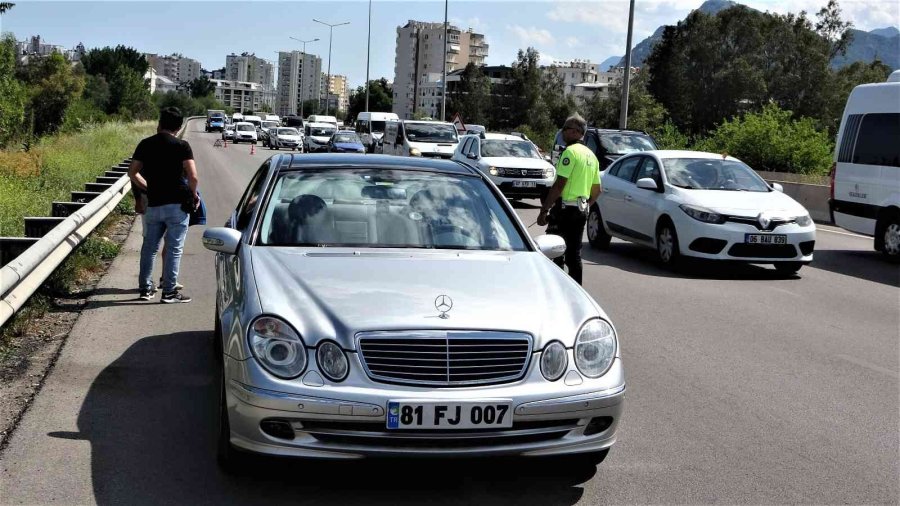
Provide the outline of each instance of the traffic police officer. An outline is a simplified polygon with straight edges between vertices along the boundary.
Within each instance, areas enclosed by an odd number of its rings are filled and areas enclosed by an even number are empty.
[[[593,152],[581,142],[586,130],[586,122],[579,114],[574,114],[565,121],[562,131],[562,137],[567,147],[558,160],[556,167],[557,178],[549,191],[540,211],[537,222],[540,226],[549,225],[546,232],[561,236],[566,244],[565,255],[554,260],[560,267],[566,266],[571,277],[580,284],[582,283],[582,271],[581,250],[587,212],[597,199],[600,193],[599,162]]]

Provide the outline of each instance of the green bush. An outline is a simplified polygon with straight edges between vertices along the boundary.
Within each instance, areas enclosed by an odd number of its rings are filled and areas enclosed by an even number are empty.
[[[670,121],[666,121],[663,125],[654,129],[650,129],[648,132],[655,140],[659,149],[668,150],[680,150],[691,149],[691,138],[683,133]]]
[[[742,117],[724,121],[705,138],[700,140],[695,145],[693,149],[718,153],[727,153],[740,159],[756,170],[823,175],[828,173],[831,165],[834,145],[827,133],[816,129],[815,120],[810,118],[792,119],[792,112],[780,109],[776,104],[769,104],[760,112],[746,114]]]

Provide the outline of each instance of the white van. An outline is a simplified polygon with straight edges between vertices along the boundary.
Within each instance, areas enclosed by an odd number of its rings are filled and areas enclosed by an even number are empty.
[[[278,115],[272,114],[266,114],[264,117],[263,121],[273,121],[278,123],[278,126],[281,126],[281,119]]]
[[[399,121],[398,115],[394,113],[378,112],[360,112],[357,117],[355,126],[355,130],[369,153],[375,152],[375,146],[381,142],[388,121]]]
[[[383,153],[398,156],[418,156],[450,159],[453,155],[459,142],[456,128],[453,124],[446,122],[402,120],[387,122],[382,144]]]
[[[874,237],[874,248],[895,259],[900,259],[900,81],[858,85],[850,94],[843,114],[836,145],[835,160],[831,175],[831,196],[829,203],[833,221],[842,228]]]
[[[252,115],[245,115],[242,121],[252,123],[255,127],[259,128],[261,125],[262,120],[260,116]]]
[[[244,118],[243,114],[239,113],[234,113],[231,118],[232,123],[235,124],[244,121]]]
[[[304,126],[304,149],[307,153],[322,152],[327,151],[328,147],[328,142],[333,134],[337,131],[336,126],[330,123],[322,123],[306,122]]]
[[[337,130],[338,124],[337,120],[335,116],[317,115],[311,115],[307,118],[306,122],[313,123],[328,123],[333,125]]]

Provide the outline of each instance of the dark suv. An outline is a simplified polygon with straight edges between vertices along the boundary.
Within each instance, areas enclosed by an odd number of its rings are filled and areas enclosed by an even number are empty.
[[[654,150],[658,149],[654,139],[649,135],[640,131],[605,129],[589,127],[583,140],[586,146],[592,150],[600,162],[600,170],[603,171],[619,157],[632,152]],[[552,162],[555,166],[561,153],[566,148],[562,138],[562,130],[556,133],[552,154]]]

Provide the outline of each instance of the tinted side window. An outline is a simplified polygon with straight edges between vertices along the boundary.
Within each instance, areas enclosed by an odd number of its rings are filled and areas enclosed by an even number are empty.
[[[237,216],[236,229],[241,230],[245,229],[250,223],[254,209],[260,196],[266,177],[269,167],[268,160],[258,171],[248,186],[248,188],[243,197],[236,212]]]
[[[661,186],[661,179],[659,167],[655,159],[651,157],[644,157],[644,162],[635,180],[636,181],[645,178],[650,178],[654,180],[660,188]]]
[[[629,182],[633,181],[635,173],[643,157],[638,156],[626,159],[618,164],[618,169],[614,175]]]
[[[588,132],[585,137],[584,142],[587,147],[599,158],[602,154],[598,149],[598,144],[596,138],[594,134],[590,132]]]
[[[900,113],[878,113],[876,114],[866,114],[863,118],[857,140],[853,158],[853,163],[857,164],[891,166],[900,167],[900,118]]]
[[[480,152],[479,145],[479,141],[476,139],[472,139],[471,143],[469,147],[469,153],[476,157],[480,155],[479,150]]]

